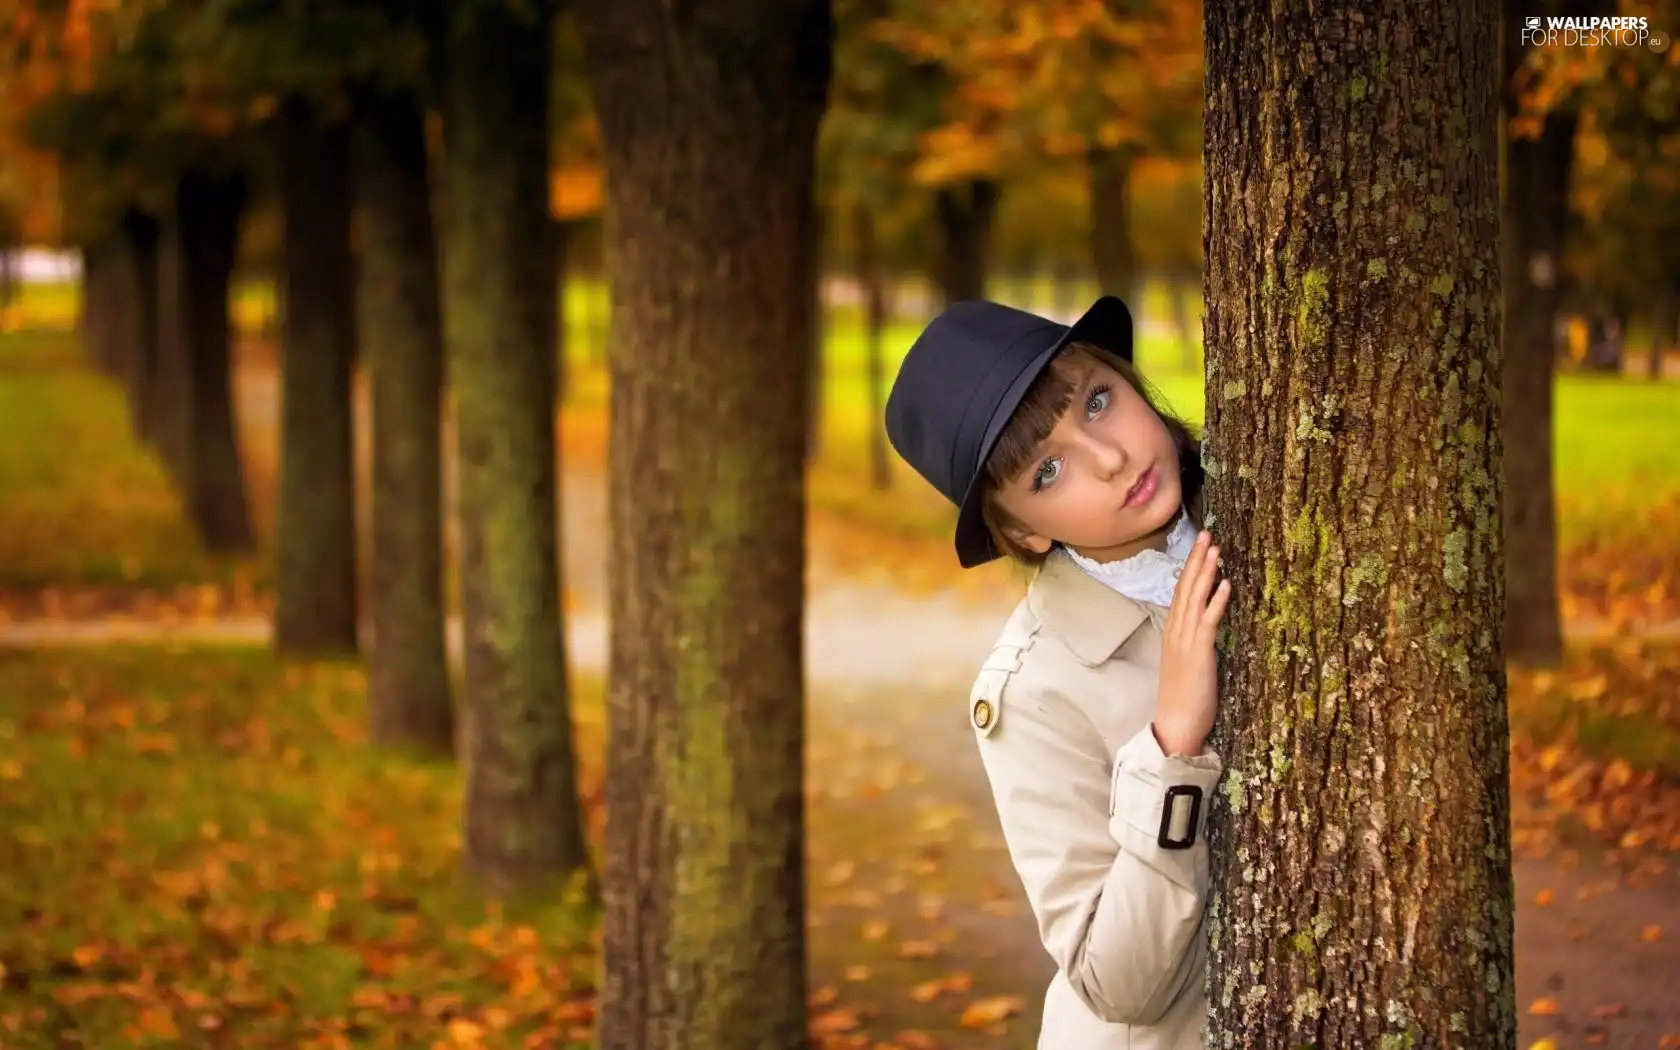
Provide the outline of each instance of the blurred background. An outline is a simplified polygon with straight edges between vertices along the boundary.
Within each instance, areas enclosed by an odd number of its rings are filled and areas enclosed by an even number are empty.
[[[365,82],[413,95],[409,111],[434,170],[443,148],[423,32],[384,5],[0,0],[0,858],[0,1045],[421,1045],[556,1045],[588,1035],[593,957],[587,924],[566,906],[505,907],[457,887],[458,781],[446,762],[367,750],[367,678],[352,638],[322,661],[274,647],[278,530],[322,526],[280,508],[286,450],[341,425],[352,429],[356,591],[371,588],[369,346],[340,337],[351,385],[282,427],[288,318],[352,317],[355,282],[328,278],[287,304],[287,274],[348,274],[368,232],[345,166],[301,164],[345,145],[329,136]],[[810,504],[809,667],[814,1024],[837,1046],[1029,1046],[1046,966],[1001,847],[961,713],[968,682],[1020,588],[1007,565],[959,574],[950,551],[951,510],[885,446],[880,406],[918,329],[948,301],[983,296],[1066,320],[1107,291],[1134,305],[1140,368],[1179,415],[1202,421],[1201,286],[1202,230],[1200,4],[1179,2],[838,0],[835,75],[819,146],[820,265],[806,493]],[[1668,866],[1680,840],[1680,52],[1665,45],[1680,9],[1629,2],[1655,29],[1641,47],[1529,49],[1506,85],[1506,132],[1513,145],[1505,237],[1521,237],[1522,277],[1506,308],[1537,347],[1507,357],[1545,377],[1556,533],[1541,539],[1557,570],[1532,616],[1561,624],[1561,640],[1512,664],[1512,718],[1525,1038],[1679,1046],[1680,898]],[[611,320],[604,262],[602,157],[575,24],[557,16],[550,98],[532,101],[549,137],[547,216],[560,323],[554,337],[566,625],[585,823],[599,836],[607,533],[604,478]],[[441,567],[456,558],[455,454],[444,441]],[[196,422],[185,439],[157,420],[189,402]],[[454,574],[444,570],[445,608],[458,647]]]

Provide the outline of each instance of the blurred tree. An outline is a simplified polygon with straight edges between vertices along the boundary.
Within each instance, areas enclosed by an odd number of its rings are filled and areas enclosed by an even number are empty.
[[[281,231],[277,289],[281,343],[281,449],[275,534],[276,590],[274,646],[287,653],[348,654],[358,651],[352,372],[356,353],[356,276],[351,246],[350,117],[353,87],[413,60],[414,34],[390,33],[379,4],[308,0],[280,5],[268,0],[226,0],[213,4],[190,4],[182,0],[150,0],[182,9],[182,76],[217,85],[230,110],[266,140],[277,190]]]
[[[1531,97],[1542,81],[1531,58],[1540,58],[1543,49],[1531,48],[1525,56],[1520,30],[1526,16],[1589,16],[1613,11],[1613,0],[1556,0],[1536,6],[1531,0],[1502,0],[1500,29],[1505,169],[1501,255],[1505,359],[1502,424],[1506,432],[1504,523],[1506,549],[1505,640],[1507,657],[1532,665],[1550,665],[1562,656],[1562,626],[1557,587],[1557,547],[1552,435],[1555,338],[1578,115],[1577,105],[1563,103],[1546,106],[1535,116]],[[1572,62],[1591,48],[1568,48]]]
[[[797,352],[811,332],[815,146],[830,76],[833,27],[828,0],[730,0],[682,10],[650,0],[582,7],[579,14],[606,155],[613,318],[610,459],[612,641],[608,676],[607,827],[600,1043],[605,1050],[708,1050],[809,1046],[806,997],[803,818],[803,631],[805,548],[804,462],[809,354]]]
[[[1621,319],[1650,325],[1649,375],[1657,377],[1663,353],[1674,348],[1680,308],[1680,52],[1671,47],[1619,46],[1549,50],[1534,56],[1534,88],[1525,95],[1523,119],[1534,127],[1553,109],[1575,105],[1581,112],[1572,203],[1581,221],[1568,269],[1573,282],[1612,304]],[[1619,14],[1645,16],[1651,29],[1661,32],[1680,24],[1680,2],[1664,0],[1656,3],[1624,3]]]
[[[340,655],[358,652],[352,372],[356,355],[355,269],[350,245],[351,185],[349,124],[339,115],[326,113],[301,95],[283,98],[274,126],[282,236],[277,294],[281,336],[281,453],[275,533],[275,577],[274,646],[278,651],[296,654]]]
[[[58,157],[64,239],[83,248],[88,265],[85,322],[97,360],[113,374],[127,376],[138,419],[162,452],[203,541],[212,551],[243,552],[254,548],[231,403],[228,297],[240,225],[249,193],[250,145],[217,85],[186,74],[182,11],[166,5],[73,3],[49,12],[45,6],[33,9],[32,32],[16,39],[28,55],[7,67],[9,79],[24,71],[30,97],[24,125],[32,143]],[[142,299],[155,284],[157,302],[149,309]],[[156,246],[149,246],[152,222],[157,224]],[[155,339],[145,330],[156,316]]]
[[[1233,588],[1222,667],[1216,748],[1227,769],[1208,845],[1217,891],[1208,911],[1210,1045],[1268,1050],[1470,1046],[1511,1050],[1516,1040],[1505,665],[1499,639],[1501,597],[1498,99],[1495,0],[1426,5],[1390,0],[1320,10],[1247,0],[1208,5],[1206,190],[1208,267],[1207,502]]]
[[[578,800],[560,603],[555,412],[555,255],[550,208],[549,154],[552,62],[555,38],[548,4],[510,5],[497,0],[448,4],[443,44],[443,312],[447,365],[456,401],[465,682],[462,735],[466,777],[463,835],[467,868],[490,886],[505,890],[542,884],[558,877],[590,877]]]
[[[930,9],[919,24],[903,24],[893,38],[908,52],[947,70],[955,83],[946,123],[927,137],[927,153],[919,173],[924,179],[949,178],[958,173],[1016,167],[1040,157],[1081,157],[1090,185],[1090,251],[1102,290],[1122,295],[1141,309],[1138,249],[1132,225],[1132,175],[1141,157],[1191,157],[1200,145],[1201,9],[1196,0],[1040,0],[1024,5],[991,1]]]
[[[447,661],[443,575],[442,403],[444,387],[444,358],[437,247],[425,122],[428,103],[434,101],[441,8],[438,4],[418,5],[386,0],[390,35],[419,37],[418,45],[397,45],[395,53],[427,56],[357,85],[353,95],[352,168],[360,217],[356,299],[360,349],[367,369],[372,419],[371,563],[369,600],[374,638],[369,661],[370,725],[372,739],[445,755],[453,750],[455,723]]]
[[[835,171],[849,199],[861,200],[877,212],[911,185],[928,189],[936,250],[924,262],[943,302],[984,296],[993,225],[1001,192],[996,154],[976,154],[970,147],[965,126],[953,126],[940,137],[940,130],[951,122],[947,112],[957,80],[942,58],[947,52],[930,30],[932,7],[903,0],[841,0],[835,6],[837,52],[833,109],[823,122],[821,148],[825,170]]]

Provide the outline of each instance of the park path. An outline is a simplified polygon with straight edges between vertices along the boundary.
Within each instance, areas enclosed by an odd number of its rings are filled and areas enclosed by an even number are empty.
[[[1026,1047],[1048,965],[1013,880],[965,715],[967,686],[1013,601],[1013,595],[906,594],[885,583],[851,579],[827,564],[820,548],[813,551],[806,648],[812,727],[868,739],[884,759],[921,772],[898,779],[916,812],[958,811],[977,847],[961,852],[962,871],[946,874],[958,887],[1004,887],[1013,908],[965,907],[957,891],[946,922],[962,928],[954,947],[971,957],[956,961],[975,973],[976,988],[1009,989],[1026,999],[1026,1013],[1014,1027],[1007,1045]],[[1559,1047],[1600,1046],[1656,1049],[1670,1033],[1680,1046],[1680,878],[1669,871],[1634,883],[1589,861],[1574,866],[1532,857],[1516,863],[1518,991],[1522,1047],[1551,1035]],[[563,480],[565,571],[576,605],[568,621],[568,654],[576,669],[589,674],[605,670],[607,628],[605,613],[607,531],[605,485],[600,475],[571,472]],[[268,624],[260,618],[191,624],[139,621],[0,623],[0,647],[213,640],[260,642],[268,637]],[[244,373],[240,382],[240,410],[249,427],[272,429],[276,417],[272,375]],[[819,978],[839,982],[842,964],[856,965],[856,952],[833,952],[814,946]],[[875,838],[877,851],[915,849],[913,827],[888,846]],[[819,780],[842,771],[829,768],[813,744],[813,773]],[[1556,1001],[1556,1014],[1531,1016],[1529,1006],[1542,998]],[[849,937],[838,925],[813,931],[814,940]],[[825,867],[837,859],[816,840],[812,851]],[[876,998],[904,997],[901,986],[871,989]],[[452,624],[452,649],[459,646],[459,624]],[[1598,633],[1592,625],[1575,625],[1581,633]],[[885,896],[903,892],[889,881]]]

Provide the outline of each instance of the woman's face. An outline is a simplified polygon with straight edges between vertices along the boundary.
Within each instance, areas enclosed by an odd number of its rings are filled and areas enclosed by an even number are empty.
[[[1025,548],[1043,554],[1057,541],[1096,561],[1113,561],[1161,544],[1166,530],[1183,505],[1178,452],[1169,429],[1145,400],[1118,372],[1098,359],[1081,353],[1067,362],[1076,387],[1068,407],[1021,473],[999,487],[993,499],[1019,526],[1005,528],[1009,537]]]

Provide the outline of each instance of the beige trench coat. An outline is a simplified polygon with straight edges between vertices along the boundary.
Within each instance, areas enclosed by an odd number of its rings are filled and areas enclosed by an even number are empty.
[[[1041,940],[1058,968],[1046,995],[1039,1050],[1200,1050],[1205,1014],[1205,906],[1210,881],[1204,819],[1223,768],[1218,756],[1165,757],[1152,731],[1164,608],[1132,600],[1088,576],[1059,548],[1038,571],[991,653],[971,690],[969,713],[1010,854],[1038,924]]]

